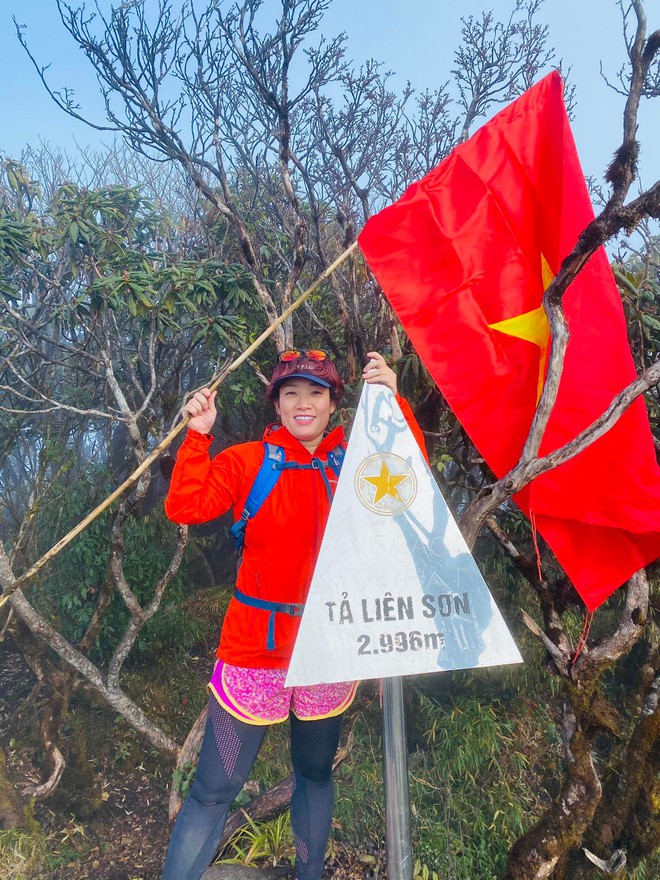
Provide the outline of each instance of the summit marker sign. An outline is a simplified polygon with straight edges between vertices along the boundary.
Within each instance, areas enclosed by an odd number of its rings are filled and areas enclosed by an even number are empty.
[[[287,686],[378,678],[517,663],[523,661],[392,393],[382,386],[365,384],[355,417],[354,424],[287,677]]]

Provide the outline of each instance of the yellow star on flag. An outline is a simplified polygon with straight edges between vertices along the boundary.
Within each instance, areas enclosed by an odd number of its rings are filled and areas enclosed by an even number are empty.
[[[541,394],[543,387],[551,334],[548,320],[542,305],[536,309],[489,325],[490,328],[511,336],[525,340],[537,345],[540,351],[539,364],[539,372],[537,386],[537,404]],[[544,292],[555,277],[544,256],[541,255],[543,288]]]
[[[401,503],[403,501],[396,487],[402,482],[408,479],[408,475],[404,474],[397,475],[390,472],[385,462],[382,462],[381,469],[379,476],[365,477],[361,478],[376,487],[376,492],[372,503],[375,505],[383,498],[389,495]]]

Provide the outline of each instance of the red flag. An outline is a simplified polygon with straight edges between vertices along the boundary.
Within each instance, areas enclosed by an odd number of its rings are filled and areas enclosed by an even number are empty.
[[[515,465],[522,450],[541,389],[549,343],[549,327],[541,306],[542,293],[594,214],[565,111],[560,75],[552,73],[498,114],[392,205],[368,221],[358,240],[362,250],[415,347],[463,426],[499,478]],[[533,511],[539,529],[591,611],[636,571],[660,556],[660,474],[644,402],[639,398],[612,430],[568,462],[538,478],[514,498],[527,514]],[[540,448],[541,456],[565,444],[605,411],[614,396],[636,378],[621,301],[603,248],[595,254],[565,294],[564,305],[571,335],[557,401]]]

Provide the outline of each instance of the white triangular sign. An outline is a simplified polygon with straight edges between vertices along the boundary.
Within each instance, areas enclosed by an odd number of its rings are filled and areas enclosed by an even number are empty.
[[[286,681],[287,687],[518,663],[521,657],[392,393],[381,385],[364,385]]]

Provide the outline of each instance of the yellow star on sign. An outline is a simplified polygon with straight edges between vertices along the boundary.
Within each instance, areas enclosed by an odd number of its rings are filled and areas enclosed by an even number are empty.
[[[538,380],[537,385],[537,404],[542,392],[551,334],[549,324],[543,307],[539,305],[537,309],[488,325],[490,328],[511,336],[523,339],[537,345],[540,351]],[[543,289],[547,288],[555,277],[544,256],[541,254]]]
[[[381,500],[388,495],[403,503],[403,501],[396,487],[409,477],[405,474],[397,475],[390,472],[385,462],[382,462],[381,469],[379,476],[365,477],[361,478],[376,487],[376,492],[372,503],[375,505]]]

